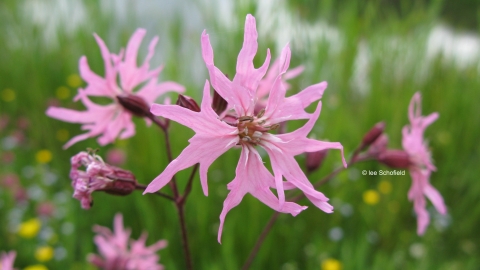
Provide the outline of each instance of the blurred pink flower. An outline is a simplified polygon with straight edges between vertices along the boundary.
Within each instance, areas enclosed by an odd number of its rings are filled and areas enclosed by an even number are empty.
[[[131,172],[106,164],[98,155],[85,152],[81,152],[71,158],[71,167],[70,176],[74,190],[73,197],[79,200],[83,209],[89,209],[93,203],[93,199],[91,194],[95,191],[104,191],[111,194],[120,195],[126,195],[131,193],[136,188],[136,180],[134,176]],[[83,166],[86,168],[85,171],[78,169]]]
[[[115,148],[116,149],[111,149],[107,152],[106,157],[107,163],[117,166],[124,164],[126,159],[126,155],[124,150]]]
[[[48,201],[44,201],[44,202],[39,203],[36,208],[36,211],[39,216],[47,217],[51,217],[54,215],[56,208],[54,203]]]
[[[0,132],[4,130],[8,125],[10,119],[8,115],[0,115]]]
[[[113,234],[109,228],[96,225],[93,230],[98,234],[94,237],[94,241],[98,248],[100,255],[92,254],[88,255],[88,261],[94,265],[103,269],[110,270],[159,270],[164,269],[162,265],[158,263],[160,257],[156,254],[158,250],[165,248],[167,245],[167,240],[161,240],[148,247],[144,244],[148,235],[144,232],[139,239],[135,241],[130,239],[130,229],[124,229],[123,224],[123,218],[121,214],[116,214],[114,221],[114,229]]]
[[[246,193],[250,193],[266,205],[277,211],[296,215],[307,208],[292,202],[285,202],[284,189],[299,188],[319,208],[328,213],[332,212],[333,207],[327,202],[328,198],[314,189],[293,157],[305,152],[314,152],[326,149],[340,149],[345,167],[342,144],[335,142],[324,142],[306,138],[320,114],[321,102],[313,114],[306,113],[303,109],[321,97],[326,87],[325,82],[310,86],[298,94],[285,98],[286,91],[282,78],[288,68],[290,59],[290,50],[287,45],[283,50],[280,58],[278,75],[271,89],[265,109],[255,115],[254,110],[256,103],[256,90],[268,67],[270,56],[268,51],[266,61],[258,70],[253,67],[253,59],[257,50],[257,34],[254,16],[248,15],[246,20],[244,42],[237,61],[237,72],[232,82],[213,64],[213,52],[207,33],[202,33],[202,54],[208,68],[213,87],[229,104],[235,111],[235,117],[229,116],[231,122],[222,121],[211,107],[212,102],[209,81],[205,83],[200,112],[195,112],[179,106],[154,104],[151,109],[152,114],[167,118],[193,129],[196,133],[189,141],[190,143],[175,160],[171,162],[163,172],[150,183],[144,193],[154,192],[166,185],[177,172],[200,162],[200,178],[204,194],[208,196],[207,177],[208,169],[215,159],[234,146],[240,145],[242,149],[234,180],[226,186],[230,191],[224,203],[224,207],[220,216],[220,226],[217,239],[220,241],[225,217],[229,210],[238,205]],[[294,132],[278,135],[268,133],[276,128],[278,123],[293,119],[310,119],[305,125]],[[271,159],[274,177],[264,165],[255,146],[260,146],[266,150]],[[276,188],[279,199],[269,189]],[[282,181],[285,175],[286,181]]]
[[[141,66],[137,68],[137,55],[140,44],[146,33],[145,29],[137,29],[126,46],[125,54],[123,50],[117,55],[110,53],[102,39],[94,34],[101,51],[105,66],[105,74],[104,78],[92,72],[84,55],[79,62],[80,75],[88,84],[86,88],[78,90],[78,94],[74,100],[81,100],[87,111],[77,111],[65,108],[49,107],[46,113],[49,116],[63,121],[82,124],[82,128],[88,132],[74,137],[64,145],[65,149],[79,141],[92,137],[99,136],[98,143],[104,145],[111,143],[118,137],[122,139],[129,138],[135,134],[135,128],[131,118],[133,112],[122,105],[120,99],[136,100],[143,104],[150,105],[161,95],[169,91],[184,92],[184,87],[174,82],[157,83],[157,78],[163,67],[150,70],[149,62],[153,56],[158,37],[156,37],[151,41],[145,61]],[[100,105],[91,101],[88,96],[99,96],[111,98],[113,103],[109,105]],[[141,88],[135,92],[135,88]]]
[[[423,139],[425,129],[439,117],[438,113],[433,113],[425,117],[421,116],[421,98],[420,93],[416,92],[410,102],[408,115],[411,124],[406,126],[402,130],[403,136],[402,143],[404,150],[408,153],[411,165],[409,169],[412,180],[412,186],[408,193],[408,198],[414,202],[414,209],[417,215],[417,232],[420,236],[424,233],[430,221],[429,215],[426,209],[426,200],[425,195],[431,201],[439,213],[446,214],[446,207],[440,194],[429,182],[431,172],[436,170],[431,158],[431,154],[427,147],[427,143]]]
[[[3,270],[13,270],[14,268],[14,263],[16,255],[16,253],[15,251],[11,251],[9,252],[2,252],[0,255],[0,269]]]

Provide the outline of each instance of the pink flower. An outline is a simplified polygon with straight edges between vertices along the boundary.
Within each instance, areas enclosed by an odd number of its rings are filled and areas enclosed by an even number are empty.
[[[421,96],[417,91],[414,95],[409,106],[409,114],[410,125],[405,126],[402,131],[403,137],[402,143],[404,150],[408,153],[411,165],[409,169],[412,180],[412,186],[408,193],[409,199],[413,201],[415,211],[417,215],[417,222],[418,226],[417,231],[419,235],[423,234],[430,221],[428,213],[426,209],[426,200],[425,196],[431,201],[439,213],[446,214],[446,207],[440,194],[429,182],[431,172],[437,170],[432,163],[431,155],[423,138],[423,134],[425,129],[439,117],[438,113],[433,113],[425,117],[421,116]]]
[[[341,149],[343,162],[347,166],[343,157],[343,148],[340,143],[319,141],[306,138],[320,114],[321,102],[313,114],[306,113],[304,108],[321,97],[326,86],[325,82],[310,86],[298,94],[286,98],[282,76],[288,68],[290,57],[289,47],[285,46],[280,58],[278,75],[271,89],[265,110],[255,115],[254,110],[256,103],[256,90],[268,67],[271,53],[267,52],[267,60],[258,70],[253,67],[253,59],[257,50],[257,34],[254,16],[248,15],[246,21],[244,43],[237,60],[237,72],[232,82],[219,70],[213,65],[213,51],[206,33],[202,33],[202,52],[209,71],[213,87],[229,104],[235,111],[235,117],[230,117],[234,122],[224,122],[211,108],[210,86],[208,80],[205,84],[200,112],[195,112],[178,106],[154,104],[151,109],[151,113],[173,120],[192,129],[197,133],[189,140],[190,143],[175,160],[171,162],[163,172],[150,183],[145,192],[154,192],[166,185],[177,172],[200,162],[200,178],[204,194],[208,196],[207,171],[212,162],[229,149],[237,145],[242,149],[234,180],[226,186],[230,191],[226,199],[220,218],[220,226],[217,239],[220,243],[225,217],[229,210],[238,205],[246,193],[250,193],[266,205],[277,211],[296,215],[307,208],[292,202],[285,202],[284,189],[299,188],[318,207],[329,214],[333,208],[328,202],[328,198],[314,189],[293,157],[305,152],[314,152],[326,149]],[[303,127],[291,133],[276,135],[269,132],[278,127],[278,123],[293,119],[310,119]],[[265,167],[257,150],[257,146],[264,148],[270,156],[274,175]],[[276,187],[278,199],[270,189]]]
[[[108,228],[96,225],[93,230],[98,234],[94,237],[94,241],[98,248],[101,256],[94,254],[88,255],[88,261],[94,265],[103,269],[110,270],[159,270],[164,269],[162,265],[158,263],[160,257],[155,253],[159,250],[167,247],[167,241],[161,240],[148,247],[145,245],[147,234],[143,233],[139,239],[135,241],[129,238],[131,233],[129,229],[125,230],[123,226],[123,218],[121,214],[116,214],[114,221],[114,232],[112,233]]]
[[[81,203],[82,208],[89,209],[93,203],[93,199],[91,194],[95,191],[104,191],[111,194],[120,195],[129,195],[136,187],[136,180],[134,176],[131,172],[106,164],[98,155],[85,152],[81,152],[71,158],[71,167],[70,176],[74,190],[74,198],[78,199]],[[86,168],[85,171],[79,169],[83,166]]]
[[[14,268],[14,263],[16,255],[16,253],[15,251],[11,251],[9,252],[2,252],[0,255],[0,269],[3,270],[13,270]]]
[[[137,55],[140,44],[146,33],[145,29],[138,29],[130,39],[124,54],[123,50],[117,55],[110,53],[102,39],[94,34],[95,39],[99,45],[105,65],[105,78],[101,77],[91,71],[85,56],[80,58],[79,67],[81,76],[88,84],[85,89],[80,89],[74,100],[81,100],[87,111],[77,111],[65,108],[49,107],[46,113],[49,116],[63,121],[82,124],[82,128],[88,132],[74,137],[64,145],[65,149],[79,141],[92,137],[99,136],[98,143],[104,145],[111,143],[118,137],[122,139],[129,138],[135,134],[135,128],[131,118],[133,114],[139,113],[126,104],[123,100],[132,101],[146,108],[151,104],[161,95],[169,91],[184,92],[184,87],[174,82],[157,83],[157,78],[163,67],[159,67],[153,70],[149,70],[149,62],[153,55],[158,38],[154,37],[149,46],[149,51],[143,64],[137,68]],[[109,105],[100,105],[91,101],[87,96],[99,96],[111,98],[113,103]],[[139,91],[133,91],[139,87]]]

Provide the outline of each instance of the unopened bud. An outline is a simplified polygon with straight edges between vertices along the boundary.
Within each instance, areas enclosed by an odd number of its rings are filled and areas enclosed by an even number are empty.
[[[323,162],[323,161],[328,153],[328,149],[324,150],[323,150],[315,152],[307,152],[306,155],[306,168],[308,173],[314,172],[316,170],[320,167]]]
[[[402,150],[386,150],[378,156],[378,161],[392,168],[396,168],[403,169],[408,168],[411,164],[410,159],[408,153]]]
[[[376,157],[382,153],[387,150],[388,140],[388,136],[384,134],[381,134],[370,146],[368,149],[368,154],[371,156]]]
[[[120,95],[116,97],[118,101],[124,108],[135,116],[144,117],[150,114],[150,107],[147,103],[143,98],[136,95],[126,94],[128,95]]]
[[[180,94],[179,93],[178,98],[176,104],[180,106],[196,112],[200,112],[200,108],[193,98]]]
[[[218,92],[214,90],[212,105],[213,110],[219,115],[224,112],[227,107],[228,104],[226,100],[218,94]]]
[[[380,122],[376,124],[365,134],[365,135],[362,140],[362,144],[361,145],[360,150],[364,150],[365,148],[369,146],[374,142],[375,142],[380,135],[382,135],[385,127],[385,123],[384,122]]]
[[[112,173],[104,176],[112,181],[102,190],[110,194],[124,196],[122,195],[127,195],[131,193],[135,190],[137,183],[135,176],[129,171],[118,168],[111,166],[111,168],[113,171]]]

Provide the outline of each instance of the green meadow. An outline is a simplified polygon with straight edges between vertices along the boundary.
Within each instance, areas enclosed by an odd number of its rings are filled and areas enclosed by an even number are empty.
[[[99,148],[98,154],[104,157],[112,150],[124,152],[126,161],[120,166],[133,172],[140,183],[148,184],[168,165],[164,135],[155,125],[148,127],[143,119],[135,118],[136,135],[100,148],[95,138],[82,141],[65,150],[61,147],[72,137],[82,133],[80,126],[46,117],[45,112],[50,105],[80,110],[85,108],[73,99],[78,89],[87,86],[79,76],[78,61],[85,54],[93,71],[103,76],[104,64],[92,33],[98,33],[113,54],[125,47],[132,33],[138,28],[148,29],[137,60],[142,64],[152,37],[160,36],[150,67],[165,65],[158,81],[174,81],[186,86],[186,94],[200,102],[204,83],[209,76],[201,55],[200,36],[205,28],[209,34],[215,55],[215,65],[231,77],[235,74],[236,60],[243,41],[243,28],[246,15],[251,13],[257,20],[259,49],[255,61],[256,68],[263,63],[268,47],[274,60],[288,41],[292,51],[291,67],[303,65],[306,71],[290,81],[292,94],[320,81],[328,81],[328,87],[323,96],[321,114],[310,135],[318,139],[341,142],[348,160],[366,132],[377,122],[385,121],[390,148],[401,149],[402,127],[408,124],[408,106],[414,93],[422,93],[422,115],[438,112],[441,116],[425,132],[437,171],[432,173],[430,182],[442,194],[448,209],[447,215],[441,216],[428,201],[431,222],[424,236],[418,236],[416,218],[407,194],[412,182],[410,175],[362,175],[362,171],[392,170],[374,161],[359,163],[344,171],[318,189],[330,198],[335,211],[327,215],[305,198],[298,203],[309,207],[295,218],[282,213],[267,237],[250,269],[478,269],[480,262],[480,205],[478,201],[480,191],[479,102],[480,92],[480,6],[475,2],[467,9],[456,10],[446,1],[420,1],[414,5],[400,1],[269,1],[138,1],[27,1],[4,0],[0,4],[0,120],[0,200],[0,251],[17,250],[15,265],[18,269],[40,264],[50,269],[96,269],[85,261],[88,254],[97,253],[92,227],[96,224],[112,228],[115,213],[123,213],[125,226],[132,229],[132,238],[137,239],[143,231],[148,232],[147,245],[162,239],[168,240],[168,247],[160,251],[160,262],[168,269],[185,269],[178,219],[174,205],[168,200],[138,191],[124,197],[94,192],[94,206],[89,210],[82,209],[78,200],[72,198],[73,191],[69,177],[70,157],[87,148]],[[226,185],[234,178],[240,150],[232,149],[216,160],[209,169],[209,197],[203,195],[198,175],[194,179],[192,191],[186,203],[186,218],[194,269],[240,269],[262,230],[274,211],[250,195],[228,213],[223,231],[222,244],[217,243],[219,216],[228,191]],[[195,132],[172,121],[170,133],[174,158],[186,147]],[[316,182],[341,165],[340,152],[331,150],[320,169],[309,175],[311,182]],[[179,189],[184,190],[191,168],[177,173]],[[21,228],[33,220],[41,222],[38,230],[21,233]],[[21,183],[14,188],[5,181],[6,176],[16,175]],[[303,125],[306,121],[296,121],[287,125],[289,132]],[[39,215],[39,207],[46,204],[52,208],[48,215]],[[305,156],[295,158],[305,168]],[[169,94],[174,103],[178,97]],[[171,193],[167,186],[162,191]]]

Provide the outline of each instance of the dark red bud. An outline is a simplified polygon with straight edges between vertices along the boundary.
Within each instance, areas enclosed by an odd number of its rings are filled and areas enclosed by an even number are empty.
[[[323,162],[323,161],[328,153],[328,149],[324,150],[323,150],[315,152],[307,152],[306,155],[306,168],[308,172],[309,173],[310,173],[316,170],[320,167]]]
[[[369,146],[381,135],[382,135],[385,128],[385,124],[383,121],[374,125],[365,135],[362,140],[362,144],[361,145],[360,150],[362,150]]]
[[[386,150],[378,156],[378,161],[392,168],[406,169],[407,167],[408,169],[411,164],[410,159],[408,153],[402,150]]]
[[[228,104],[226,100],[222,97],[214,90],[212,105],[213,110],[219,115],[224,112],[227,107]]]
[[[137,183],[135,176],[129,171],[118,168],[111,166],[114,171],[106,176],[105,177],[113,181],[107,185],[102,191],[110,194],[123,196],[132,193],[136,189]]]
[[[135,95],[128,94],[126,95],[117,96],[117,99],[122,106],[131,113],[136,116],[143,117],[148,116],[150,113],[150,107],[143,98]]]
[[[379,155],[383,152],[387,150],[388,140],[388,139],[387,135],[383,134],[381,134],[370,146],[368,149],[368,154],[371,156],[375,157]]]
[[[180,94],[179,95],[176,104],[180,106],[196,112],[200,112],[200,108],[193,98]]]

